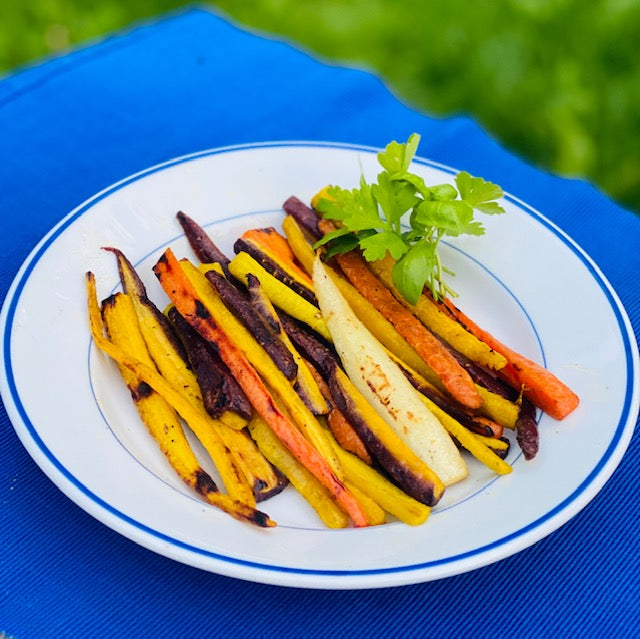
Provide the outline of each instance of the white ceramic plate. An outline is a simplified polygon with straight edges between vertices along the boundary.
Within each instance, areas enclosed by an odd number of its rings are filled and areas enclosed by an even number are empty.
[[[331,144],[275,143],[213,150],[178,159],[143,172],[110,187],[72,212],[42,240],[21,268],[6,299],[2,313],[3,355],[2,397],[19,437],[40,467],[77,504],[110,527],[150,549],[184,563],[229,576],[279,585],[324,588],[358,588],[391,586],[431,580],[475,569],[521,550],[558,528],[592,499],[617,466],[629,442],[638,408],[638,355],[631,327],[619,300],[594,263],[563,233],[530,207],[509,196],[504,199],[507,215],[483,218],[488,232],[483,238],[463,238],[445,247],[444,261],[457,273],[454,283],[465,311],[516,349],[546,365],[582,397],[581,407],[561,423],[543,415],[540,422],[541,450],[535,461],[525,462],[514,445],[509,457],[515,472],[499,479],[473,462],[469,479],[451,489],[423,527],[410,527],[397,522],[370,529],[326,530],[292,488],[262,506],[280,525],[273,530],[261,530],[239,523],[202,502],[178,480],[141,423],[114,365],[91,343],[85,307],[84,272],[94,271],[102,298],[118,286],[114,257],[100,248],[113,245],[124,251],[146,281],[151,298],[161,307],[166,300],[150,269],[167,245],[179,256],[193,256],[174,216],[180,208],[200,222],[228,254],[235,238],[246,228],[281,224],[281,205],[291,193],[306,201],[325,184],[357,185],[361,169],[371,179],[378,171],[373,149]],[[433,184],[452,180],[452,170],[420,159],[413,168]]]

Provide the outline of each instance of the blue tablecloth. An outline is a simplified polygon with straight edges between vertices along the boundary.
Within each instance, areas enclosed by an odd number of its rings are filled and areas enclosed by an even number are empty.
[[[558,178],[533,168],[506,151],[468,118],[432,118],[406,107],[372,74],[319,62],[287,44],[246,32],[207,10],[195,9],[149,23],[5,78],[0,83],[0,207],[4,222],[0,240],[2,300],[21,263],[40,238],[71,209],[104,187],[139,170],[182,154],[225,145],[270,140],[325,140],[380,146],[418,130],[422,136],[421,154],[496,181],[507,191],[534,206],[572,236],[597,262],[622,299],[636,332],[640,331],[640,220],[582,181]],[[3,408],[0,414],[0,632],[21,639],[54,637],[339,636],[519,637],[638,636],[640,629],[640,509],[637,494],[637,467],[640,457],[637,435],[612,479],[593,502],[562,528],[520,554],[473,572],[431,583],[384,590],[332,591],[301,590],[248,583],[188,567],[150,552],[99,523],[60,493],[28,456],[18,440]]]

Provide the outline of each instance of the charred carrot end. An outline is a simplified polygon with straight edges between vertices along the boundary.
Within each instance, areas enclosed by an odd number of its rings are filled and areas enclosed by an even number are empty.
[[[266,514],[232,498],[228,495],[208,491],[198,490],[208,502],[240,521],[244,522],[251,523],[262,528],[271,528],[276,526],[276,522],[270,519]]]
[[[307,441],[292,423],[280,410],[258,374],[244,354],[215,323],[170,249],[167,249],[155,266],[154,271],[165,291],[181,314],[203,337],[216,345],[221,357],[240,385],[251,404],[295,457],[320,481],[325,485],[350,516],[356,526],[367,526],[367,518],[359,503],[336,476],[325,459]]]
[[[502,438],[504,431],[504,426],[488,418],[481,416],[475,416],[475,420],[477,424],[484,427],[484,434],[494,438]]]
[[[352,283],[396,329],[436,373],[451,396],[468,408],[477,409],[482,405],[482,399],[469,375],[438,340],[422,324],[409,310],[404,307],[367,267],[363,259],[355,253],[351,252],[336,256],[341,269]]]
[[[442,302],[449,313],[454,317],[469,331],[507,359],[507,364],[498,374],[517,390],[522,389],[524,395],[536,406],[557,420],[561,420],[572,412],[579,404],[579,397],[565,384],[547,369],[511,349],[495,338],[492,334],[478,326],[449,300]]]

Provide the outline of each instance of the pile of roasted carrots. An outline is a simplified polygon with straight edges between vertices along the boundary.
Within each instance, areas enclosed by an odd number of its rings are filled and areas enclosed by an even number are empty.
[[[415,526],[425,521],[447,486],[465,476],[466,470],[444,482],[428,462],[437,452],[416,450],[407,424],[395,424],[399,415],[391,395],[377,408],[366,396],[375,385],[346,372],[359,355],[353,350],[371,341],[388,363],[380,369],[383,381],[397,374],[430,414],[455,450],[464,449],[499,475],[512,471],[504,460],[510,447],[503,428],[513,429],[527,460],[536,455],[538,444],[536,406],[560,420],[577,407],[578,397],[551,373],[505,346],[475,324],[447,299],[436,302],[426,293],[411,307],[393,289],[390,259],[368,264],[355,250],[321,262],[312,245],[332,227],[295,196],[286,201],[282,233],[273,228],[248,230],[235,242],[233,258],[224,255],[199,225],[181,211],[177,217],[199,262],[177,259],[169,248],[152,269],[171,302],[163,312],[148,298],[144,283],[124,254],[113,247],[123,290],[98,303],[94,275],[87,273],[90,326],[96,345],[117,363],[143,422],[181,478],[208,502],[240,520],[267,528],[276,524],[256,506],[291,484],[313,507],[322,521],[331,527],[378,525],[390,516]],[[210,456],[225,487],[222,492],[189,447],[185,423]],[[336,321],[354,328],[346,339]]]

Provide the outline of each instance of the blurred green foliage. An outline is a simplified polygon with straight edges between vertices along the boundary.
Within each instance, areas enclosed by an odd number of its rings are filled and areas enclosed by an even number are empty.
[[[216,0],[208,3],[244,25],[285,38],[323,58],[367,68],[378,73],[401,99],[428,113],[440,115],[467,113],[481,123],[495,138],[536,165],[556,173],[587,178],[624,205],[640,212],[640,66],[637,61],[640,50],[640,1],[632,0],[399,0]],[[7,69],[123,27],[131,22],[182,6],[183,2],[167,0],[143,0],[135,3],[116,0],[88,3],[77,0],[5,0],[0,3],[0,70]]]

